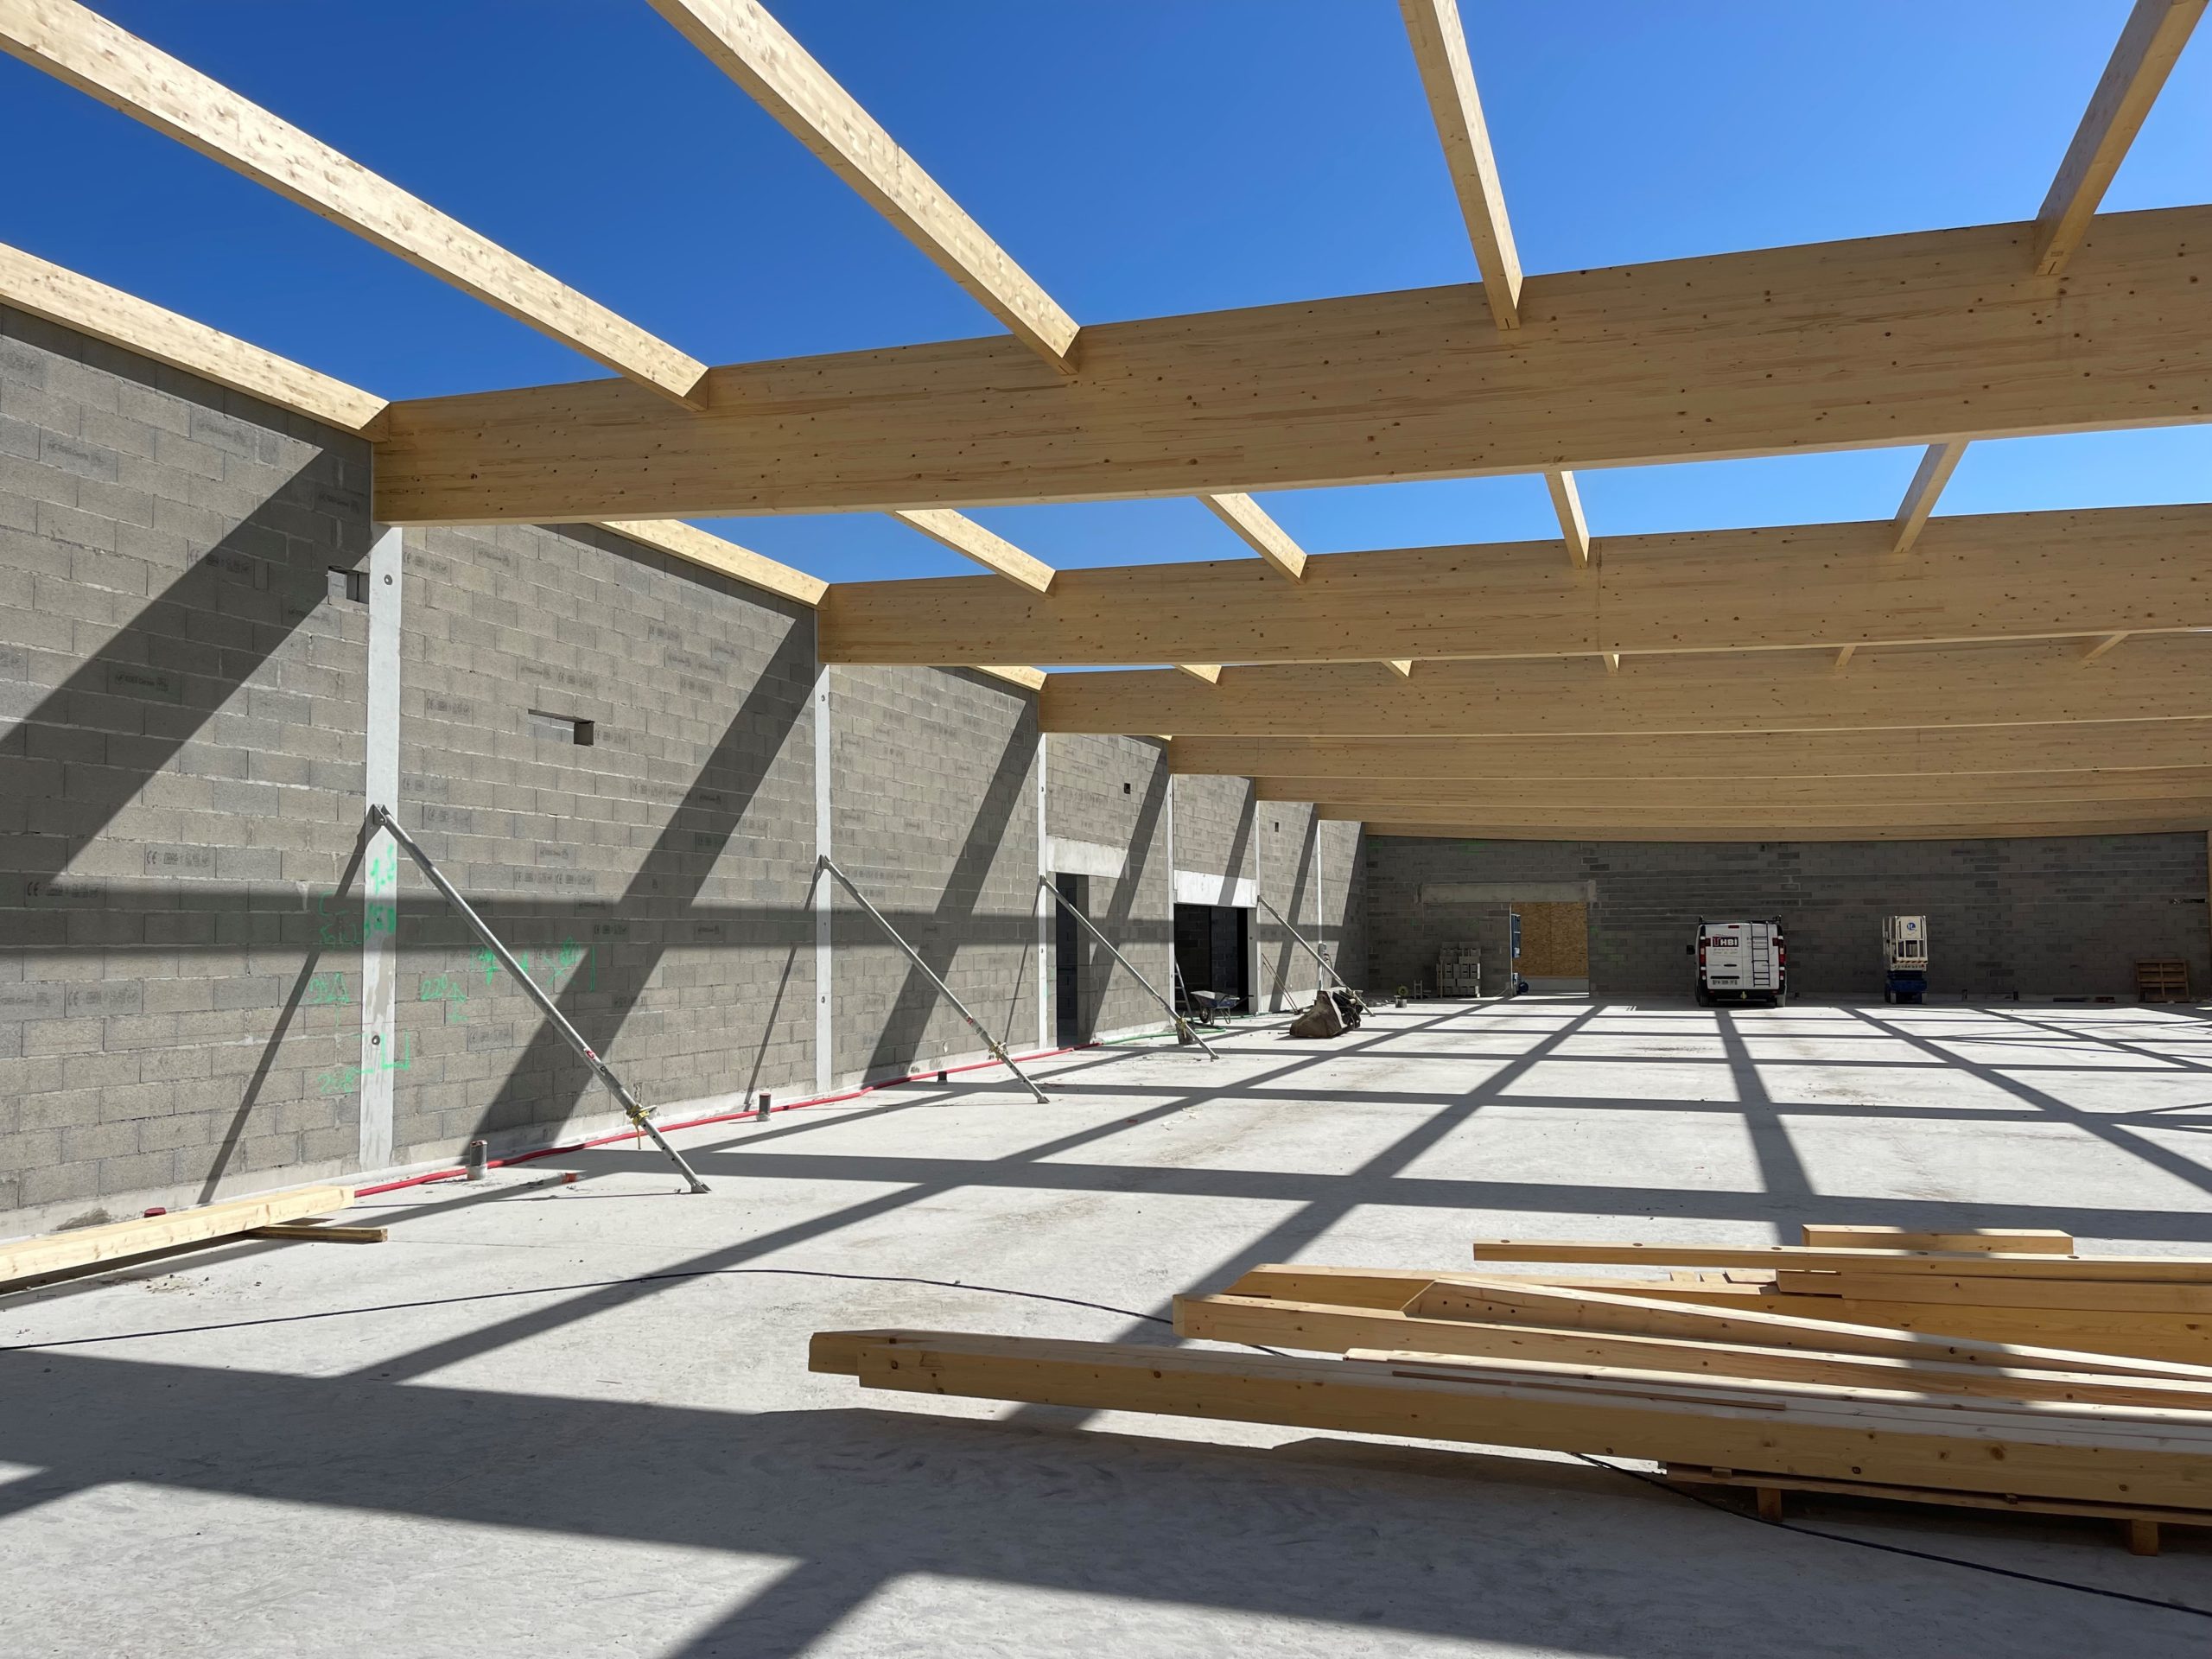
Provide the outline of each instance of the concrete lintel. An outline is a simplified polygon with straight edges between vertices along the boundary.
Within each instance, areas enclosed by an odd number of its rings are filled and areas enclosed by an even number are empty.
[[[1175,903],[1227,906],[1249,909],[1256,907],[1256,883],[1251,879],[1176,869],[1173,874],[1173,895]]]
[[[1128,849],[1096,842],[1049,835],[1045,840],[1049,874],[1064,874],[1121,880],[1127,874]]]

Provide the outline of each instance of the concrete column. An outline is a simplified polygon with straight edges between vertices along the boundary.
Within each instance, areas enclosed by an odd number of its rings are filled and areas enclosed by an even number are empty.
[[[362,1015],[358,1159],[364,1172],[387,1166],[393,1158],[394,1079],[405,1061],[397,1020],[398,848],[388,832],[378,829],[366,849],[363,868]],[[387,527],[376,533],[369,555],[367,683],[365,719],[365,786],[367,801],[399,811],[399,741],[404,531]]]
[[[1036,1046],[1040,1052],[1054,1046],[1053,1001],[1057,994],[1057,982],[1050,946],[1055,901],[1040,887],[1034,896],[1037,924],[1036,945],[1038,1012]],[[1046,735],[1041,728],[1041,715],[1036,760],[1037,868],[1040,879],[1049,879],[1052,874],[1047,819]]]
[[[814,1028],[816,1092],[826,1094],[835,1087],[834,963],[832,933],[834,916],[832,881],[817,866],[811,893],[814,916],[815,1030]],[[815,843],[817,858],[835,857],[832,842],[833,752],[829,668],[819,662],[817,655],[812,695]]]
[[[1341,976],[1341,967],[1327,939],[1325,894],[1323,864],[1323,842],[1317,805],[1309,804],[1308,833],[1312,839],[1312,854],[1309,863],[1313,887],[1314,944]],[[1317,965],[1317,983],[1320,993],[1325,994],[1329,988],[1328,976]]]
[[[1161,982],[1172,1003],[1176,995],[1174,953],[1175,948],[1174,912],[1176,899],[1174,814],[1175,779],[1171,771],[1164,797],[1165,879],[1167,891],[1167,925],[1166,957]],[[1162,752],[1161,765],[1167,764],[1166,751]]]

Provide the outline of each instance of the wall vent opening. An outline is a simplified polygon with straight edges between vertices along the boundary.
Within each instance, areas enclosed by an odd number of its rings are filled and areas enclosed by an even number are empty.
[[[583,747],[594,746],[595,739],[595,723],[593,720],[562,715],[536,709],[528,710],[531,734],[538,738]]]

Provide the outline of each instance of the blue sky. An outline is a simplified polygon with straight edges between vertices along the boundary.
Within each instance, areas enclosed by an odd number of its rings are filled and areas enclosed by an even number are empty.
[[[1394,0],[770,0],[790,29],[1080,321],[1472,280],[1473,264]],[[988,334],[993,321],[638,0],[106,0],[109,15],[706,361],[734,361]],[[1571,6],[1461,1],[1524,267],[1548,270],[2031,217],[2129,10],[2127,0],[1581,0]],[[599,371],[575,354],[29,67],[0,59],[0,153],[11,158],[0,238],[391,397],[582,378]],[[1875,451],[1583,474],[1595,534],[1889,516],[1918,452]],[[1942,501],[1948,513],[2212,499],[2212,426],[1975,445]],[[1539,481],[1503,479],[1268,493],[1264,503],[1312,550],[1521,539],[1557,533]],[[1068,566],[1243,556],[1242,544],[1193,501],[990,509],[976,516],[1050,563]],[[2211,29],[2185,54],[2104,204],[2112,211],[2212,200]],[[831,580],[972,572],[966,562],[880,515],[720,520],[715,529]]]

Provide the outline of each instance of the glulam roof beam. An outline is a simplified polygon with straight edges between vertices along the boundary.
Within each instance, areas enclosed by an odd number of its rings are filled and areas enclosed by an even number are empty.
[[[1571,567],[1578,569],[1586,566],[1590,562],[1591,538],[1575,479],[1572,473],[1556,469],[1546,471],[1543,477],[1569,553]]]
[[[2139,0],[2036,221],[2037,271],[2044,276],[2057,274],[2085,236],[2101,200],[2188,37],[2206,8],[2207,0]],[[1894,520],[1897,554],[1910,550],[1964,453],[1967,440],[1954,437],[1929,446]],[[1839,668],[1849,661],[1847,652],[1839,658]]]
[[[1457,0],[1401,0],[1401,10],[1482,280],[1480,290],[1499,329],[1518,331],[1523,276],[1504,203],[1502,183],[1482,109]],[[1573,473],[1554,467],[1542,473],[1573,566],[1580,569],[1589,562],[1591,539]]]
[[[1929,445],[1910,482],[1903,501],[1891,523],[1891,553],[1901,556],[1913,548],[1928,523],[1941,494],[1959,464],[1967,444],[1965,439],[1948,439]]]
[[[385,399],[23,251],[0,245],[0,302],[342,430],[375,439]],[[819,579],[680,520],[604,519],[584,522],[663,553],[811,607],[819,603],[829,585]],[[1033,667],[979,665],[981,671],[1032,691],[1041,690],[1046,677]]]
[[[1836,779],[1760,779],[1738,798],[1759,813],[1888,807],[1897,817],[1948,816],[1956,806],[2063,805],[2069,810],[2112,803],[2177,804],[2187,810],[2212,798],[2212,766],[2122,772],[2086,770],[2062,772],[1964,774],[1945,779],[1888,774]],[[1538,779],[1360,781],[1294,775],[1262,775],[1251,779],[1255,798],[1268,802],[1325,802],[1359,807],[1375,817],[1421,817],[1449,809],[1459,814],[1516,816],[1524,809],[1671,817],[1726,817],[1713,811],[1716,780],[1702,779]]]
[[[2034,254],[2036,273],[2047,276],[2061,274],[2088,235],[2098,207],[2177,60],[2207,9],[2207,0],[2137,0],[2037,217]]]
[[[1004,336],[714,369],[702,415],[678,410],[620,380],[396,402],[377,478],[377,512],[386,523],[556,522],[581,518],[734,515],[1185,495],[1926,443],[1969,432],[1993,436],[2201,422],[2212,417],[2212,206],[2105,216],[2061,292],[2027,270],[2028,223],[1934,232],[1548,276],[1525,308],[1542,326],[1503,336],[1458,287],[1316,301],[1086,328],[1083,373],[1064,381]]]
[[[899,511],[892,516],[944,546],[1030,592],[1041,594],[1051,592],[1057,573],[1054,569],[970,518],[950,510]]]
[[[2108,633],[2094,640],[2083,649],[2082,657],[2084,664],[2094,663],[2104,658],[2130,636],[2126,631]]]
[[[1915,779],[1928,782],[1975,774],[2045,775],[2088,772],[2135,774],[2212,766],[2212,720],[2179,720],[2000,725],[1907,730],[1421,738],[1173,737],[1166,748],[1170,770],[1177,774],[1308,778],[1323,791],[1363,792],[1366,785],[1412,785],[1435,779],[1615,781]]]
[[[0,244],[0,302],[329,425],[373,438],[387,400],[16,248]]]
[[[1054,569],[971,518],[950,510],[924,510],[896,512],[893,517],[1031,593],[1049,594],[1058,574]],[[1195,677],[1211,683],[1219,677],[1219,664],[1179,664]],[[814,603],[823,596],[817,591]]]
[[[681,520],[599,521],[598,526],[703,568],[707,568],[810,607],[817,605],[829,587],[827,582]]]
[[[1073,369],[1079,333],[1077,323],[991,238],[775,18],[753,0],[652,0],[660,15],[1039,358],[1062,373]]]
[[[697,403],[707,366],[291,124],[72,0],[0,0],[0,48],[300,205],[649,389],[677,413]],[[602,512],[559,515],[568,520],[612,516]]]
[[[844,181],[1044,359],[1063,372],[1073,372],[1079,326],[889,135],[765,9],[750,0],[652,0],[657,10]],[[1224,492],[1199,498],[1274,568],[1295,581],[1306,555],[1249,495]],[[1031,575],[1002,571],[1033,586]]]
[[[1895,561],[1880,524],[1794,526],[1612,538],[1602,566],[1575,573],[1516,543],[1315,555],[1294,585],[1245,560],[1099,568],[1060,572],[1048,594],[1007,589],[980,576],[835,584],[823,604],[820,648],[824,661],[864,664],[954,664],[1023,657],[1070,665],[1190,661],[1247,664],[1738,651],[2162,632],[2212,626],[2212,505],[1954,517],[1929,532],[1929,557]]]
[[[1502,185],[1474,78],[1457,0],[1401,0],[1401,10],[1482,281],[1482,296],[1498,328],[1510,332],[1521,327],[1520,301],[1523,275],[1504,203]]]
[[[1039,707],[1046,731],[1218,736],[1416,737],[1867,731],[2212,717],[2212,635],[2180,633],[2137,639],[2089,674],[2082,672],[2078,640],[2063,639],[1999,645],[1893,649],[1866,653],[1851,674],[1837,675],[1824,651],[1641,657],[1623,674],[1605,676],[1578,658],[1427,663],[1408,680],[1357,664],[1228,667],[1217,685],[1201,686],[1173,671],[1136,670],[1051,674]]]
[[[1463,840],[1508,840],[1738,843],[1756,841],[1891,841],[2031,838],[2124,834],[2196,833],[2212,823],[2212,801],[2185,810],[2062,812],[2056,809],[1999,808],[1993,816],[1962,814],[1942,819],[1904,819],[1882,812],[1854,817],[1840,813],[1785,817],[1760,814],[1720,827],[1709,814],[1688,819],[1626,819],[1593,815],[1561,815],[1555,818],[1485,818],[1471,815],[1423,820],[1386,820],[1356,808],[1319,803],[1315,814],[1323,820],[1359,822],[1367,836]]]
[[[1301,577],[1308,556],[1294,539],[1247,493],[1218,493],[1201,496],[1204,504],[1255,551],[1273,571],[1294,582]]]

